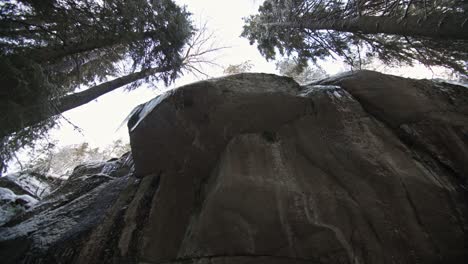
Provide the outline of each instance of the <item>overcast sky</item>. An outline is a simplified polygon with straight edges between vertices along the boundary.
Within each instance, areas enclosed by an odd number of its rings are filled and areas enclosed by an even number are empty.
[[[85,141],[94,146],[104,146],[119,138],[128,140],[126,124],[118,129],[131,110],[137,105],[147,101],[159,94],[166,88],[162,86],[157,89],[142,87],[130,92],[125,92],[122,88],[100,97],[95,101],[78,108],[68,111],[63,115],[71,122],[82,129],[82,133],[77,132],[66,121],[62,121],[62,126],[58,129],[53,129],[52,138],[58,140],[60,145],[78,144]],[[175,0],[178,4],[187,6],[188,10],[193,14],[192,19],[196,26],[206,21],[210,31],[215,33],[217,46],[230,46],[216,55],[216,62],[223,66],[240,63],[249,60],[256,65],[254,71],[275,73],[274,63],[268,63],[260,56],[255,47],[249,45],[247,40],[240,38],[243,23],[242,18],[254,13],[258,8],[258,1],[252,0],[223,1],[217,0]],[[187,75],[177,80],[170,88],[176,87],[198,80],[193,75]],[[205,67],[204,71],[213,77],[220,76],[224,70],[219,67]]]
[[[95,101],[65,113],[64,116],[74,124],[82,129],[82,134],[75,131],[72,126],[63,121],[63,125],[58,129],[53,130],[52,138],[58,140],[60,145],[76,144],[87,141],[92,146],[104,146],[109,144],[114,140],[121,138],[127,141],[128,137],[126,123],[118,129],[131,110],[137,105],[147,101],[160,94],[164,87],[155,90],[144,86],[130,92],[124,92],[122,88],[100,97]],[[255,13],[261,1],[257,0],[175,0],[178,4],[187,6],[188,10],[193,14],[192,18],[195,24],[206,22],[210,30],[214,32],[219,46],[231,46],[217,55],[216,63],[226,67],[230,64],[237,64],[250,60],[254,65],[253,71],[258,72],[276,73],[274,62],[268,62],[260,55],[255,46],[250,46],[247,40],[239,37],[241,33],[243,24],[242,18]],[[431,78],[431,73],[421,68],[401,71],[406,75],[421,78]],[[342,64],[335,62],[328,62],[323,64],[324,68],[330,74],[345,70]],[[195,81],[195,76],[185,76],[175,82],[172,88]],[[204,70],[214,77],[222,74],[223,68],[205,68]]]

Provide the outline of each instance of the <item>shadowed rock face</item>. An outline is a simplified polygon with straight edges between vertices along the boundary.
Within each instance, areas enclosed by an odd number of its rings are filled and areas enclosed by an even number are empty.
[[[123,190],[136,180],[130,177],[132,160],[128,154],[120,159],[99,163],[81,165],[76,168],[70,177],[57,189],[40,202],[33,208],[19,215],[0,227],[0,263],[72,263],[91,232],[104,218],[108,209],[124,194]]]
[[[301,87],[289,79],[265,74],[243,74],[200,82],[179,88],[138,108],[129,121],[131,144],[136,169],[109,207],[98,209],[106,215],[80,239],[69,237],[66,242],[74,246],[73,253],[54,254],[56,262],[91,263],[193,263],[201,264],[266,263],[466,263],[468,256],[467,239],[468,89],[454,85],[412,80],[365,71],[344,75]],[[46,258],[36,255],[36,260],[17,258],[18,262],[38,263]],[[48,252],[60,252],[54,244]],[[8,244],[17,241],[12,238],[2,243]]]

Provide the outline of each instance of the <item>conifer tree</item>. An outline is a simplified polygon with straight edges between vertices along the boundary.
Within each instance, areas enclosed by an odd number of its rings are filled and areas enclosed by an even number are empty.
[[[394,0],[266,0],[259,9],[259,14],[246,18],[242,35],[250,40],[251,44],[257,43],[259,51],[268,59],[273,59],[277,53],[296,56],[301,65],[305,65],[309,60],[313,62],[328,57],[340,57],[353,64],[354,53],[364,52],[367,58],[376,57],[387,64],[412,63],[418,61],[428,66],[438,65],[449,68],[462,75],[467,75],[468,47],[468,25],[466,16],[468,9],[468,1],[452,0],[412,0],[408,1]]]
[[[42,136],[56,123],[56,116],[68,110],[86,103],[110,91],[123,86],[132,89],[136,87],[143,81],[161,81],[167,84],[174,80],[180,73],[184,65],[184,47],[195,33],[190,18],[190,14],[171,0],[105,0],[101,1],[87,0],[19,0],[0,3],[0,97],[0,168],[9,159],[14,151]],[[128,65],[127,69],[121,70],[122,63]]]

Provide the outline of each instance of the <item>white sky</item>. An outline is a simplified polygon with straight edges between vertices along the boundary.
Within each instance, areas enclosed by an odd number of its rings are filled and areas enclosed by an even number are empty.
[[[62,120],[62,126],[52,132],[52,138],[58,140],[60,145],[76,144],[87,141],[92,146],[104,146],[119,138],[128,140],[126,124],[119,128],[123,121],[134,107],[139,104],[147,101],[159,94],[164,87],[156,90],[148,87],[140,87],[134,91],[126,92],[121,88],[98,98],[98,99],[83,106],[66,112],[64,116],[74,124],[82,129],[82,134],[74,130],[73,126]],[[223,0],[175,0],[178,4],[187,6],[188,10],[193,14],[192,19],[196,25],[207,21],[209,30],[214,32],[216,36],[216,42],[218,46],[230,46],[216,56],[216,62],[221,65],[237,64],[250,60],[255,66],[253,71],[275,73],[275,67],[274,62],[268,63],[258,52],[255,46],[250,46],[247,40],[239,37],[241,33],[243,23],[242,18],[255,13],[260,1],[252,0],[237,0],[233,1]],[[193,76],[184,76],[176,81],[172,88],[198,80]],[[209,67],[204,69],[208,74],[214,77],[222,75],[223,69]]]
[[[65,117],[83,130],[83,135],[74,130],[65,120],[62,126],[52,132],[52,138],[58,140],[60,145],[76,144],[87,141],[91,146],[106,146],[114,140],[121,138],[127,141],[128,137],[126,123],[118,130],[123,121],[134,107],[139,104],[148,101],[157,95],[162,91],[144,87],[140,87],[134,91],[126,92],[121,88],[105,95],[95,101],[65,113]],[[252,14],[255,14],[261,1],[257,0],[175,0],[178,4],[187,6],[188,10],[193,13],[193,19],[196,24],[207,20],[209,29],[215,32],[217,40],[219,46],[230,46],[231,48],[224,50],[217,58],[217,63],[225,67],[231,64],[238,64],[249,60],[255,65],[252,71],[259,72],[276,73],[274,62],[268,62],[260,55],[255,46],[250,46],[247,40],[239,37],[241,33],[243,24],[242,18]],[[432,78],[431,73],[420,66],[418,69],[403,70],[404,75],[419,78]],[[324,62],[323,66],[330,75],[344,70],[344,66],[338,62]],[[175,82],[175,87],[198,80],[192,76],[185,76]],[[222,75],[223,68],[205,68],[204,70],[212,76],[218,76]]]

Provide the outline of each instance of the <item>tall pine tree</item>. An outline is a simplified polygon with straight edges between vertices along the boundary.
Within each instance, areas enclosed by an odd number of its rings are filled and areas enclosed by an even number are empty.
[[[355,63],[356,53],[362,52],[368,57],[376,57],[385,63],[411,63],[418,61],[428,66],[438,65],[453,69],[456,73],[467,75],[468,47],[468,26],[466,14],[468,10],[468,1],[452,0],[412,0],[408,1],[392,0],[266,0],[259,10],[259,14],[248,17],[242,35],[250,40],[251,44],[257,43],[260,51],[266,58],[273,59],[277,53],[296,56],[303,66],[309,60],[315,61],[327,57],[341,57],[351,64]]]
[[[3,165],[18,148],[30,143],[47,132],[49,128],[56,124],[56,115],[95,99],[101,95],[120,87],[131,84],[130,89],[135,87],[142,81],[162,81],[167,84],[175,79],[182,70],[184,58],[182,51],[194,32],[190,19],[190,14],[171,0],[105,0],[101,1],[87,0],[19,0],[0,3],[0,104],[0,161]],[[131,66],[123,72],[116,66],[121,62]],[[83,91],[75,92],[82,87],[90,87]]]

